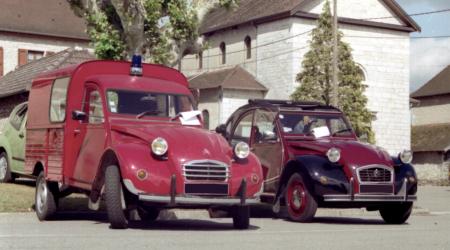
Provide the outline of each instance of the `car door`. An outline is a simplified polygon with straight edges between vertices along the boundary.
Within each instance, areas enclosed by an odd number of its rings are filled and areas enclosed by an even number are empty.
[[[22,104],[13,115],[10,120],[10,123],[12,128],[9,137],[10,146],[11,150],[10,155],[11,153],[11,171],[16,172],[23,173],[24,169],[25,139],[25,129],[27,110],[27,104]]]
[[[96,175],[102,155],[107,145],[106,137],[107,138],[104,121],[105,121],[103,99],[100,91],[95,83],[86,83],[83,100],[83,111],[87,116],[84,121],[80,121],[73,134],[73,141],[76,142],[77,153],[73,177],[76,181],[85,184],[92,184]]]
[[[275,114],[273,111],[262,109],[255,110],[253,126],[253,133],[251,139],[251,148],[253,152],[259,159],[262,165],[265,182],[264,183],[264,192],[276,192],[282,167],[282,159],[283,155],[282,148],[282,143],[279,136],[277,126],[275,120]]]
[[[252,132],[253,114],[254,114],[253,110],[247,112],[243,114],[239,120],[237,122],[232,130],[229,140],[230,144],[234,147],[238,142],[245,142],[249,144],[250,146],[250,140]]]

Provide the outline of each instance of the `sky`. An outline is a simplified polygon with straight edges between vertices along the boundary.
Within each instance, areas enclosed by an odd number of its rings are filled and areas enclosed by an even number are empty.
[[[427,82],[447,66],[450,65],[450,38],[432,38],[422,39],[414,37],[445,36],[450,36],[450,11],[445,12],[411,17],[420,25],[422,30],[420,33],[416,32],[411,34],[410,54],[410,90],[414,91]],[[397,0],[397,3],[401,5],[408,14],[428,12],[446,9],[450,9],[450,0]]]

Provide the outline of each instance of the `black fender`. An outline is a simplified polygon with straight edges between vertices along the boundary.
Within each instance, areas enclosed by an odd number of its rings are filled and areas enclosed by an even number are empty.
[[[399,192],[406,178],[408,180],[407,185],[407,192],[409,195],[413,195],[417,193],[417,185],[418,181],[416,173],[414,167],[410,164],[405,164],[400,161],[397,157],[392,157],[395,167],[395,178],[394,183],[395,193]]]
[[[306,185],[313,196],[321,196],[324,194],[346,194],[349,189],[350,185],[342,167],[338,164],[332,163],[325,157],[316,155],[303,155],[296,157],[287,163],[281,175],[279,188],[277,193],[277,197],[281,195],[289,178],[294,173],[299,171],[305,179]]]

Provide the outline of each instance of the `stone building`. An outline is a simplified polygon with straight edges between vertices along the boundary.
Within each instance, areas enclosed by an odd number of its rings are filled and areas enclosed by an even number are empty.
[[[208,48],[198,55],[187,55],[182,62],[181,69],[187,76],[194,77],[200,74],[239,66],[247,71],[268,90],[264,98],[277,99],[287,99],[297,86],[296,76],[301,70],[301,62],[308,49],[308,41],[311,37],[311,31],[316,25],[316,21],[322,10],[325,0],[283,0],[275,1],[253,0],[240,0],[238,9],[230,10],[218,9],[208,14],[201,26],[200,32],[205,38]],[[376,135],[377,144],[393,153],[410,148],[409,76],[409,34],[421,29],[402,9],[394,0],[338,0],[339,29],[344,33],[343,40],[352,46],[354,59],[360,66],[365,75],[365,82],[367,86],[368,108],[374,115],[373,127]],[[223,108],[215,118],[216,122],[211,121],[210,128],[226,121],[230,113]],[[200,89],[200,96],[212,94]],[[223,99],[219,99],[219,105],[224,106]],[[243,92],[242,96],[253,96]],[[203,108],[208,109],[206,102]]]
[[[417,101],[412,108],[412,150],[414,154],[414,164],[420,179],[424,181],[436,181],[449,180],[450,154],[450,65],[449,65],[419,89],[410,95]]]

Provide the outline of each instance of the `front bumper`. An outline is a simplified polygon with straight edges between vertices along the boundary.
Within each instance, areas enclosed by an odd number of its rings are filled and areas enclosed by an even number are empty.
[[[416,201],[418,196],[414,195],[408,195],[407,189],[407,185],[408,181],[405,177],[401,188],[397,194],[356,194],[353,192],[353,188],[350,189],[348,194],[339,194],[323,195],[324,202],[401,202]],[[352,181],[350,187],[353,187],[353,183]]]
[[[260,200],[258,195],[252,198],[246,197],[247,189],[247,183],[245,179],[242,180],[237,195],[233,197],[222,197],[224,196],[217,197],[205,196],[183,195],[176,195],[176,179],[173,174],[171,181],[170,195],[164,196],[148,194],[142,191],[135,188],[131,180],[126,179],[123,181],[126,188],[132,193],[138,196],[139,201],[148,202],[161,204],[166,206],[175,207],[179,205],[204,206],[209,206],[207,205],[215,206],[220,205],[227,206],[238,205],[242,206],[247,205],[258,204]]]

